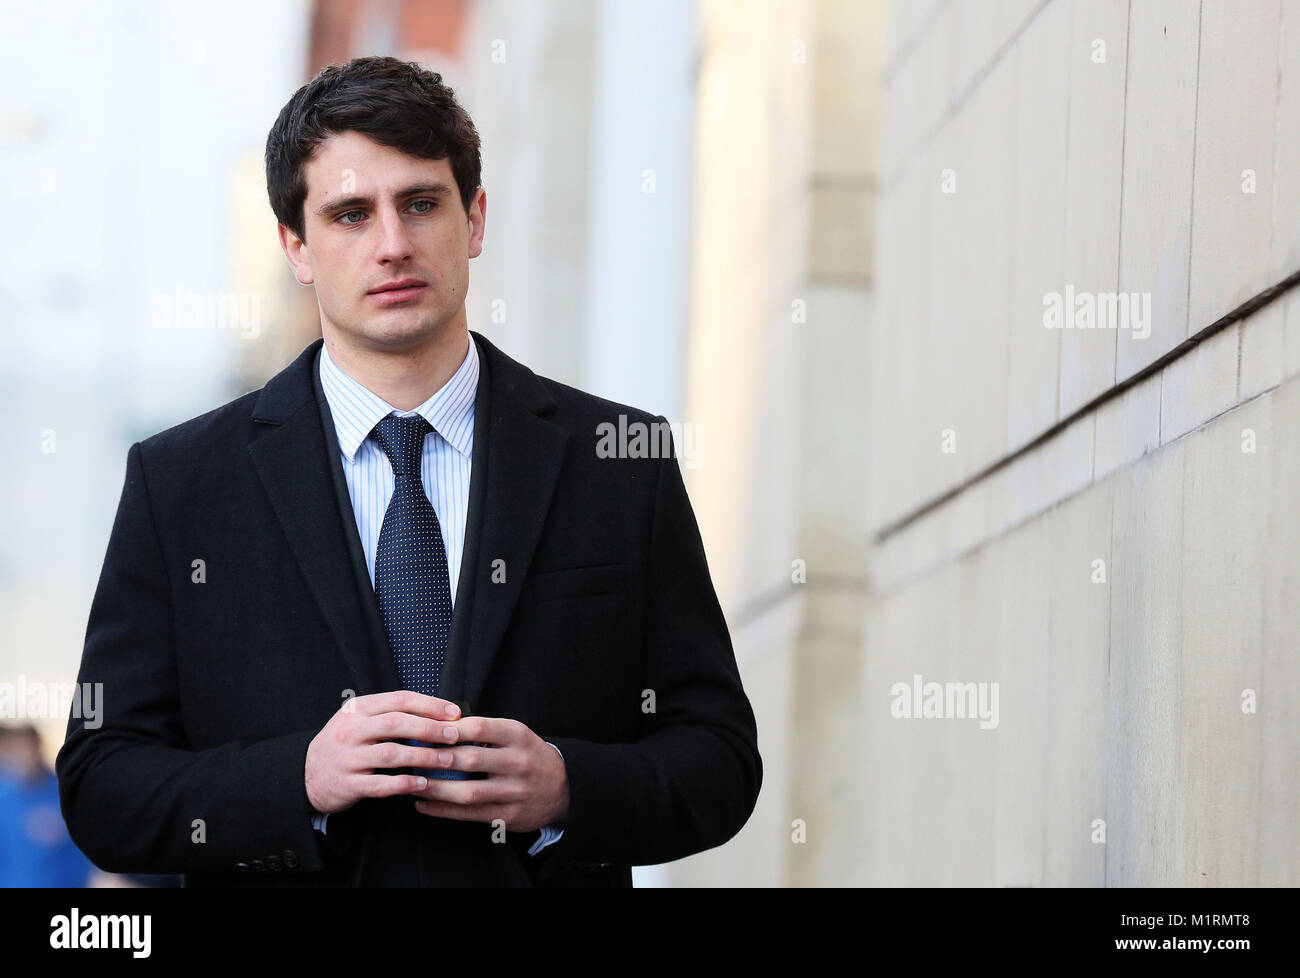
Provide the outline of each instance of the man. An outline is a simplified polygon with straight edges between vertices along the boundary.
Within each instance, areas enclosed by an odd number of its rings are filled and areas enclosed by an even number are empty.
[[[27,887],[82,887],[88,885],[91,869],[90,863],[70,839],[59,810],[58,790],[54,773],[50,771],[42,755],[40,734],[34,726],[26,724],[15,727],[0,726],[0,889]]]
[[[666,420],[539,377],[466,328],[467,261],[481,253],[486,211],[475,126],[437,75],[390,58],[365,58],[325,69],[285,105],[266,142],[268,188],[284,252],[299,282],[315,288],[323,335],[262,389],[131,446],[117,515],[89,620],[79,680],[104,682],[102,725],[94,730],[73,718],[57,762],[63,811],[75,842],[106,871],[184,872],[188,885],[631,885],[630,866],[672,860],[726,842],[750,816],[762,781],[756,730],[669,437],[658,451],[598,451],[607,427],[666,433]]]

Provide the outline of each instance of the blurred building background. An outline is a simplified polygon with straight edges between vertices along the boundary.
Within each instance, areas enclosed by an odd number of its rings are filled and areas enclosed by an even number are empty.
[[[1019,886],[1295,886],[1300,880],[1300,664],[1300,527],[1293,510],[1300,493],[1300,304],[1300,2],[1157,0],[893,3],[884,75],[885,129],[881,159],[880,316],[872,344],[872,434],[866,499],[874,543],[863,655],[864,781],[871,796],[863,810],[856,879],[881,883]],[[983,731],[973,719],[934,723],[892,719],[890,685],[919,674],[926,680],[1000,683],[1000,725]],[[1134,294],[1150,305],[1144,328],[1088,328],[1079,295]],[[1073,295],[1067,330],[1044,328],[1052,297]]]
[[[1300,311],[1293,286],[1300,260],[1300,0],[1128,2],[1124,0],[307,0],[217,8],[123,0],[4,8],[6,35],[23,38],[0,69],[0,194],[20,230],[5,237],[0,372],[10,477],[0,487],[13,519],[0,539],[1,681],[72,682],[130,443],[260,386],[320,333],[312,291],[295,283],[277,242],[261,162],[266,133],[287,97],[325,64],[389,53],[441,71],[480,129],[489,212],[483,254],[470,264],[469,324],[537,372],[682,423],[682,466],[757,719],[765,782],[754,817],[728,845],[669,865],[636,869],[637,885],[1295,885],[1300,874],[1296,621],[1300,533],[1286,506],[1300,488],[1300,453],[1285,437],[1300,408]],[[896,683],[998,683],[1000,721],[896,719]],[[1150,331],[1044,328],[1046,296],[1147,295]],[[52,761],[66,720],[34,717]]]

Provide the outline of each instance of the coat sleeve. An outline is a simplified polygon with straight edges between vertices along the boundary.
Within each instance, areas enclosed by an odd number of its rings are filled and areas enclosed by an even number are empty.
[[[322,869],[322,845],[313,829],[304,780],[305,752],[316,731],[306,730],[255,742],[238,741],[203,750],[189,749],[178,688],[171,584],[153,517],[140,443],[128,450],[124,484],[88,621],[77,684],[96,691],[100,709],[96,717],[70,715],[66,738],[56,760],[61,809],[73,841],[104,871],[151,873],[235,872],[239,864],[276,857],[286,874]]]
[[[551,847],[550,865],[611,863],[642,865],[671,861],[722,844],[738,832],[754,809],[762,780],[755,717],[741,683],[728,629],[711,581],[703,545],[674,450],[659,463],[647,574],[646,635],[643,663],[643,688],[655,692],[655,712],[642,715],[640,735],[634,743],[604,744],[572,737],[547,737],[565,757],[570,799],[563,837]]]

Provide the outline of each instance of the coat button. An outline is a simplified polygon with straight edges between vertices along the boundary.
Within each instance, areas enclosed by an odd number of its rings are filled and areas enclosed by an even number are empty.
[[[265,861],[268,868],[273,872],[279,872],[283,871],[284,865],[279,856],[272,854],[267,856]]]
[[[251,861],[251,865],[254,871],[259,872],[266,872],[267,868],[264,862],[258,858]]]
[[[251,871],[251,868],[248,862],[241,861],[237,863],[237,868],[239,872],[243,873],[247,873]]]
[[[284,850],[282,854],[284,866],[289,869],[296,869],[300,865],[300,861],[296,852],[292,850]]]

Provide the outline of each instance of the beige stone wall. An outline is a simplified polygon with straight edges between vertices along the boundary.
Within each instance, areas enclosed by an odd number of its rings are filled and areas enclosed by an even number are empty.
[[[668,885],[791,885],[852,883],[863,807],[860,748],[861,611],[865,601],[867,388],[863,383],[870,334],[884,2],[710,2],[702,2],[692,242],[692,305],[687,359],[686,418],[701,431],[699,466],[685,474],[747,691],[756,711],[765,781],[755,814],[735,839],[720,848],[665,866],[658,879]]]
[[[809,65],[793,55],[796,42],[815,43],[811,3],[736,3],[731,0],[707,0],[699,4],[700,44],[695,136],[690,329],[686,355],[685,416],[700,435],[698,467],[683,472],[708,554],[713,581],[729,623],[742,677],[758,718],[765,781],[755,814],[731,844],[667,866],[663,881],[670,885],[779,885],[785,883],[792,753],[794,649],[800,622],[798,599],[790,584],[790,562],[798,556],[798,455],[804,336],[790,323],[790,304],[803,287],[809,203],[808,156],[812,83]]]
[[[1300,524],[1293,512],[1300,489],[1300,290],[1292,288],[1300,254],[1300,2],[970,2],[892,3],[884,82],[879,318],[873,331],[868,514],[874,547],[862,647],[866,820],[854,877],[863,884],[1293,886],[1300,882],[1300,657]],[[974,719],[894,719],[892,685],[918,675],[937,682],[997,682],[1000,723],[986,730]],[[1044,296],[1068,292],[1149,294],[1151,330],[1044,328]]]

